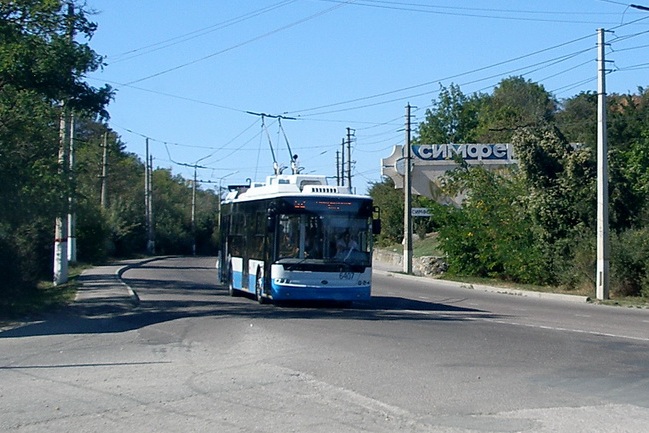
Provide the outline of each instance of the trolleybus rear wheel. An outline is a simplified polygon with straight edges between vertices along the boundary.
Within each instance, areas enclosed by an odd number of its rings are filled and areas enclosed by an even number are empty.
[[[228,268],[228,292],[231,297],[235,297],[239,296],[239,292],[234,288],[233,283],[233,278],[232,265],[233,264],[229,263]]]
[[[257,272],[255,282],[256,280],[255,287],[255,291],[257,300],[259,304],[263,304],[267,303],[267,299],[263,296],[263,280],[261,272],[261,269],[258,269]]]

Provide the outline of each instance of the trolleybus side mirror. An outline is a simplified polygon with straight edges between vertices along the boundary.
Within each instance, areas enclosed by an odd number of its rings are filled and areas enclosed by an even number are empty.
[[[377,219],[373,219],[372,222],[372,233],[375,235],[379,235],[381,232],[381,220]]]
[[[372,233],[375,235],[379,235],[381,232],[381,211],[379,207],[374,205],[373,209],[372,228]]]

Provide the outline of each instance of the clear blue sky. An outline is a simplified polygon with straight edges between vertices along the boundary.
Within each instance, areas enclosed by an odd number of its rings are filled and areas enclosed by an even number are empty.
[[[514,0],[216,0],[88,0],[88,7],[97,13],[92,17],[99,27],[89,45],[106,59],[107,67],[87,77],[93,87],[108,83],[118,91],[109,108],[111,127],[121,136],[128,149],[143,159],[146,135],[156,164],[191,179],[194,170],[176,163],[199,164],[198,179],[237,183],[249,178],[262,181],[273,169],[268,135],[280,163],[289,163],[289,153],[276,119],[266,118],[267,136],[260,119],[246,111],[294,117],[281,123],[292,151],[299,155],[304,171],[336,176],[336,156],[348,127],[355,130],[353,184],[363,194],[369,182],[380,181],[380,159],[389,156],[393,145],[404,143],[405,106],[412,103],[415,125],[423,120],[441,85],[458,84],[464,93],[491,92],[501,79],[518,74],[539,83],[559,99],[597,89],[596,32],[599,27],[613,31],[607,33],[608,92],[628,92],[649,85],[649,13],[628,7],[622,0],[548,0],[541,2]]]

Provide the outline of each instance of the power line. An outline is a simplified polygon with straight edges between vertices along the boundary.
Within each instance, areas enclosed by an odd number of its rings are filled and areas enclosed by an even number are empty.
[[[211,58],[249,44],[256,41],[294,27],[311,20],[331,12],[345,6],[355,0],[346,0],[340,4],[308,16],[304,18],[260,35],[229,47],[199,58],[176,66],[126,83],[130,85],[137,83],[175,71]]]
[[[602,13],[577,12],[573,13],[564,11],[554,12],[543,11],[495,9],[443,6],[408,3],[371,0],[360,0],[354,3],[355,6],[423,13],[440,15],[490,19],[523,21],[577,24],[593,24],[602,25],[601,20],[590,21],[582,20],[577,20],[557,19],[556,15],[567,15],[573,14],[581,16],[586,15],[601,16]],[[541,14],[548,15],[555,15],[547,18],[542,18],[533,16]],[[320,0],[335,3],[341,0]],[[504,13],[511,15],[498,15]],[[533,15],[531,16],[520,16],[522,15]]]
[[[592,33],[578,38],[530,53],[490,65],[438,79],[398,89],[367,96],[305,109],[295,110],[286,113],[303,113],[343,105],[374,99],[431,85],[480,72],[520,60],[550,51],[591,38],[592,38]]]
[[[540,68],[527,72],[529,74],[570,59],[580,54],[590,51],[595,48],[591,48],[555,58],[503,72],[499,72],[489,76],[462,83],[459,85],[465,85],[474,84],[527,70],[532,67],[541,66]],[[435,90],[423,92],[373,103],[327,111],[310,114],[302,116],[298,115],[299,120],[307,117],[350,111],[391,103],[428,95],[439,92],[439,88]],[[456,77],[472,74],[471,72],[456,75]],[[487,90],[493,86],[490,85],[478,91]],[[489,68],[481,68],[482,71]],[[429,85],[435,82],[428,82]],[[389,94],[394,92],[385,92]]]
[[[192,40],[205,35],[231,26],[266,13],[293,3],[298,0],[284,0],[282,2],[263,8],[245,14],[213,25],[189,32],[185,34],[174,37],[155,43],[131,50],[115,56],[117,59],[109,63],[114,64],[134,58],[157,51],[185,42]]]

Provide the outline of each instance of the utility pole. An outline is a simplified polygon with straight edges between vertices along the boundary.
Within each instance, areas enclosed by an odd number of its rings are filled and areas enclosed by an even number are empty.
[[[340,175],[341,181],[341,185],[339,186],[345,186],[344,165],[345,167],[345,140],[343,137],[341,148],[342,146],[341,155],[341,162],[340,171],[341,177]]]
[[[108,131],[105,131],[103,139],[103,155],[102,159],[101,192],[101,206],[104,210],[107,206],[107,182],[108,160],[108,144],[107,139],[108,135]]]
[[[74,263],[77,261],[76,228],[76,178],[74,169],[75,163],[75,148],[74,144],[75,126],[75,119],[74,112],[71,112],[70,117],[69,153],[69,160],[70,180],[71,184],[69,200],[68,227],[68,253],[67,257],[69,262]]]
[[[55,221],[54,255],[53,260],[53,285],[65,284],[68,280],[68,235],[67,210],[61,210]],[[67,191],[69,182],[68,135],[70,130],[69,115],[69,109],[66,97],[61,103],[61,109],[59,131],[59,152],[58,157],[59,173],[65,184]],[[68,38],[71,44],[74,37],[74,4],[69,0],[67,13],[68,17]],[[69,198],[67,194],[64,194],[65,204],[65,208],[69,208]]]
[[[404,175],[404,225],[403,268],[403,272],[407,274],[412,274],[412,257],[413,253],[412,242],[412,218],[411,214],[412,210],[411,173],[411,107],[409,103],[406,107],[406,122],[405,129],[406,133],[405,140],[405,150],[406,148]]]
[[[61,214],[56,217],[55,228],[54,251],[53,276],[53,281],[54,285],[65,284],[68,280],[68,246],[67,242],[68,234],[67,211],[61,211]],[[67,138],[69,129],[67,104],[64,101],[61,106],[59,133],[59,140],[60,138],[58,161],[59,165],[59,172],[66,183],[68,180],[68,153]],[[67,203],[68,198],[66,193],[65,199],[66,201],[66,208],[69,203]]]
[[[606,73],[605,62],[605,29],[598,29],[598,107],[597,140],[597,260],[596,293],[597,299],[602,300],[609,298],[609,270],[610,266],[609,259],[609,225],[608,192],[607,133],[606,93],[605,78]]]
[[[153,156],[151,155],[149,156],[148,179],[148,212],[149,218],[148,233],[147,252],[150,256],[155,254],[155,236],[154,225],[153,206],[152,183],[153,161]]]
[[[196,195],[197,173],[197,167],[198,166],[194,165],[194,175],[192,185],[192,194],[191,217],[191,222],[192,244],[192,255],[195,256],[196,254],[196,227],[195,222],[196,200]]]
[[[145,164],[145,221],[147,236],[147,241],[146,248],[147,254],[151,255],[155,254],[154,232],[153,221],[152,192],[152,175],[153,157],[149,155],[149,139],[146,137]]]
[[[336,151],[336,176],[337,186],[340,186],[340,151]]]
[[[347,162],[348,166],[347,173],[348,185],[351,191],[352,185],[352,168],[351,151],[351,147],[352,129],[348,127],[347,128]]]
[[[149,203],[150,199],[149,192],[149,139],[145,137],[145,158],[144,187],[145,209],[145,229],[147,236],[147,240],[146,249],[149,253],[149,229],[151,222],[151,217],[149,211]]]

